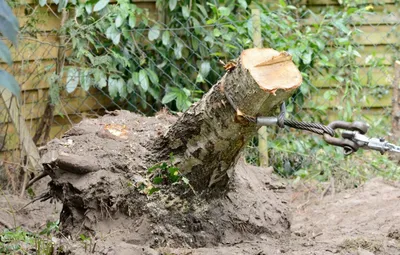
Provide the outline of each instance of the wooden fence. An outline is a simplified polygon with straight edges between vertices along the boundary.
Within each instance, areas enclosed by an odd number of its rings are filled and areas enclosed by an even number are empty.
[[[22,91],[22,99],[21,112],[31,136],[33,136],[46,106],[50,89],[50,82],[51,74],[55,69],[59,48],[57,32],[60,28],[61,17],[56,10],[48,7],[39,7],[30,0],[18,5],[14,9],[22,28],[22,36],[17,49],[12,48],[14,64],[11,68],[4,64],[0,65],[14,75],[21,85]],[[382,113],[391,106],[391,96],[390,89],[392,82],[393,71],[392,64],[398,56],[398,49],[400,13],[394,1],[385,0],[385,5],[373,5],[374,11],[367,15],[354,20],[354,24],[363,32],[357,39],[357,43],[361,44],[364,48],[360,52],[362,56],[358,61],[361,69],[360,74],[365,91],[358,102],[368,110],[364,112],[369,116],[382,118]],[[78,88],[71,95],[61,90],[61,100],[55,110],[54,122],[50,132],[50,138],[58,137],[70,128],[72,124],[80,121],[83,117],[96,115],[114,104],[103,92],[93,89],[86,92]],[[5,134],[5,140],[1,148],[2,158],[6,161],[20,158],[21,140],[16,131],[16,127],[11,123],[5,104],[0,102],[0,123],[1,133]],[[340,106],[343,102],[338,99],[327,102],[323,97],[326,91],[336,89],[338,82],[331,79],[328,74],[316,77],[314,84],[321,89],[319,93],[313,96],[309,101],[322,102],[332,107]],[[341,8],[335,0],[303,0],[314,13],[327,7]],[[140,7],[148,9],[155,20],[159,14],[155,6],[155,0],[136,0],[135,3]],[[376,64],[379,59],[380,65]]]

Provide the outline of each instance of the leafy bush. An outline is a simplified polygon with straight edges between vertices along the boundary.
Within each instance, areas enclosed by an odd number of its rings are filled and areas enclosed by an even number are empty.
[[[12,42],[15,47],[17,46],[17,37],[19,26],[18,20],[14,15],[11,9],[5,1],[6,0],[0,0],[0,34],[4,36]],[[8,73],[4,70],[0,69],[0,78],[1,82],[0,86],[6,88],[12,92],[16,97],[20,98],[20,88],[18,83],[13,76]],[[4,42],[0,40],[0,59],[4,60],[8,65],[12,65],[12,60],[10,52],[8,46]]]
[[[166,10],[164,19],[153,20],[145,9],[141,9],[126,0],[118,0],[116,4],[111,5],[105,0],[96,2],[76,3],[74,19],[69,21],[65,28],[71,37],[73,53],[69,60],[67,91],[71,92],[79,85],[87,91],[92,86],[107,90],[111,97],[124,100],[129,108],[149,113],[156,111],[166,104],[172,109],[184,111],[217,81],[224,72],[220,61],[226,62],[236,57],[245,48],[252,47],[252,39],[253,29],[249,1],[238,0],[225,2],[224,4],[213,4],[207,1],[181,1],[179,5],[174,1],[157,1],[158,8]],[[348,86],[357,87],[357,67],[354,60],[358,53],[352,45],[353,32],[346,25],[356,9],[350,9],[345,12],[329,11],[319,16],[322,20],[304,25],[300,20],[308,16],[316,16],[311,11],[298,7],[287,5],[282,0],[280,5],[269,6],[265,5],[255,6],[261,10],[261,28],[264,40],[264,46],[290,52],[303,74],[305,82],[295,97],[297,104],[302,106],[304,95],[315,89],[310,81],[310,77],[339,64],[351,68],[352,73],[346,72],[332,73],[332,78]]]

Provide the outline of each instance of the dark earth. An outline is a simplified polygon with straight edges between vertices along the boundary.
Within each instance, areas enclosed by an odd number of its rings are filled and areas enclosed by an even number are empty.
[[[71,254],[252,254],[256,255],[267,254],[400,254],[400,183],[391,182],[381,179],[374,179],[357,188],[323,196],[309,184],[291,184],[273,174],[271,169],[252,166],[239,159],[234,171],[230,175],[228,191],[209,195],[199,194],[181,181],[172,185],[160,186],[160,191],[149,194],[151,183],[148,168],[157,163],[150,145],[178,118],[163,112],[153,117],[145,117],[120,110],[98,119],[87,119],[70,130],[63,138],[51,141],[43,153],[43,163],[49,176],[34,185],[35,194],[46,193],[54,199],[43,202],[36,202],[20,210],[29,200],[6,194],[0,195],[0,228],[19,226],[31,231],[42,229],[46,222],[60,219],[60,233],[53,238],[56,246],[62,246]],[[84,246],[82,241],[77,240],[83,232],[91,241]]]

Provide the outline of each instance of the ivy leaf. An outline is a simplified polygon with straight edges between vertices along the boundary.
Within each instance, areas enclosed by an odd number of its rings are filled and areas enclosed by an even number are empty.
[[[110,0],[99,0],[94,6],[93,11],[96,12],[100,11],[101,10],[106,7]]]
[[[203,78],[206,78],[208,75],[211,69],[211,66],[209,61],[206,61],[202,63],[200,67],[200,72]]]
[[[87,69],[80,73],[80,84],[82,88],[87,92],[92,84],[92,80],[90,75],[90,71]]]
[[[170,41],[170,35],[169,31],[164,31],[162,37],[162,42],[164,46],[165,46],[169,45]]]
[[[143,69],[142,68],[139,72],[139,81],[140,85],[144,91],[147,91],[149,87],[149,81],[146,71]]]
[[[76,88],[79,82],[79,70],[76,68],[70,67],[67,73],[66,81],[66,90],[68,93],[72,93]]]
[[[176,7],[177,3],[177,0],[169,0],[169,7],[172,12]]]
[[[0,86],[7,89],[15,96],[19,99],[20,99],[20,88],[19,84],[15,79],[14,77],[4,70],[0,70]]]
[[[46,5],[47,4],[47,0],[39,0],[39,5],[42,7]]]
[[[158,85],[159,81],[159,79],[157,75],[152,69],[148,68],[146,68],[147,74],[150,79],[150,80],[154,85]]]
[[[12,59],[9,49],[4,42],[0,40],[0,58],[4,60],[8,65],[11,65],[12,63]]]
[[[176,99],[177,98],[177,94],[171,91],[167,93],[166,93],[162,99],[161,103],[164,104],[166,104]]]
[[[114,78],[110,76],[108,80],[108,88],[109,94],[112,98],[116,98],[118,94],[118,86],[117,81],[118,83],[118,78]]]
[[[190,11],[187,5],[183,6],[182,7],[182,14],[185,19],[188,19],[190,15]]]
[[[160,33],[159,27],[156,25],[152,27],[149,32],[148,37],[150,41],[154,41],[155,40],[159,37]]]
[[[119,15],[118,15],[115,21],[115,25],[117,28],[121,26],[123,22],[123,18]]]

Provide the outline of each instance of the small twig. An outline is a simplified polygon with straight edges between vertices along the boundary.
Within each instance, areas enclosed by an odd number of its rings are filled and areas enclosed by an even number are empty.
[[[25,205],[21,208],[16,211],[18,212],[22,210],[31,204],[39,200],[42,202],[47,200],[51,198],[50,194],[48,193],[50,192],[46,192],[42,194],[35,198],[31,201]]]

